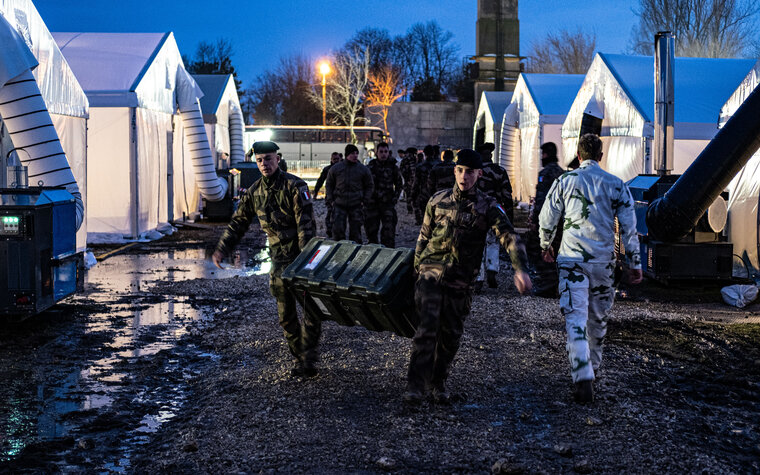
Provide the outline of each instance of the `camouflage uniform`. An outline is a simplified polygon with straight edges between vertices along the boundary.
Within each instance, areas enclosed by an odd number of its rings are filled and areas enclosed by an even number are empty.
[[[416,166],[416,155],[408,154],[400,163],[400,171],[404,181],[404,196],[408,213],[412,213],[414,209],[412,197],[412,190],[414,178],[414,173]]]
[[[426,159],[415,168],[412,195],[416,223],[421,224],[425,208],[429,199],[432,194],[428,188],[428,176],[433,166],[433,162],[432,157]]]
[[[615,292],[613,285],[615,264],[614,243],[614,218],[618,220],[629,264],[634,269],[641,269],[633,201],[627,186],[619,178],[606,172],[593,160],[584,160],[578,169],[563,174],[552,185],[539,217],[541,249],[547,249],[553,241],[560,220],[564,214],[562,241],[557,259],[559,270],[560,308],[566,320],[567,346],[573,382],[592,380],[601,363],[603,342]]]
[[[536,272],[533,282],[535,294],[543,296],[554,296],[558,295],[558,278],[557,263],[546,263],[541,256],[540,239],[538,235],[538,228],[539,216],[549,190],[556,179],[560,177],[565,171],[555,162],[550,162],[539,172],[535,198],[529,220],[531,224],[535,224],[535,231],[531,231],[528,248],[528,256]],[[556,256],[561,240],[561,228],[552,244]]]
[[[397,216],[395,207],[403,186],[402,176],[394,160],[390,158],[383,161],[374,158],[367,166],[372,174],[374,187],[373,195],[366,207],[365,231],[369,243],[378,243],[378,232],[382,223],[382,230],[380,234],[380,243],[389,248],[395,247],[395,237],[397,221]]]
[[[464,193],[457,187],[436,193],[428,202],[415,251],[415,267],[419,274],[415,291],[415,301],[420,317],[420,322],[413,340],[413,346],[408,375],[409,390],[422,392],[427,384],[436,389],[443,389],[449,373],[449,367],[458,349],[463,329],[463,322],[470,310],[472,284],[477,274],[487,232],[490,228],[496,232],[502,245],[509,253],[515,269],[526,270],[526,259],[525,250],[503,210],[494,200],[475,187]]]
[[[326,236],[330,239],[332,236],[333,217],[334,211],[334,207],[332,203],[325,200],[326,211],[325,224]],[[330,169],[332,167],[332,163],[323,168],[317,181],[315,185],[313,196],[316,198],[320,189],[325,182]]]
[[[435,164],[430,171],[428,179],[428,190],[433,194],[439,191],[453,188],[456,183],[454,173],[455,163],[452,161],[443,161]]]
[[[259,178],[244,194],[236,211],[215,249],[227,257],[246,232],[254,217],[258,217],[261,228],[266,233],[269,243],[272,266],[270,273],[270,293],[276,298],[279,320],[292,355],[308,364],[313,364],[317,357],[317,347],[321,331],[321,322],[304,316],[303,329],[299,320],[294,296],[287,291],[281,278],[282,271],[295,259],[306,244],[316,233],[316,227],[313,215],[311,197],[306,183],[296,176],[277,170],[273,176]]]
[[[349,240],[362,244],[361,228],[364,220],[364,211],[363,206],[369,202],[373,192],[373,184],[372,175],[367,167],[361,163],[342,160],[334,165],[328,173],[326,181],[326,203],[334,206],[332,237],[336,240],[346,239],[346,220],[349,225]]]
[[[477,184],[481,190],[496,200],[504,209],[511,223],[514,219],[512,192],[511,184],[507,173],[505,169],[497,164],[484,161],[482,175],[478,180]],[[495,276],[499,269],[499,248],[495,235],[490,232],[487,238],[486,249],[482,261],[480,272],[477,278],[477,282],[482,282],[485,278],[487,272],[491,272]]]

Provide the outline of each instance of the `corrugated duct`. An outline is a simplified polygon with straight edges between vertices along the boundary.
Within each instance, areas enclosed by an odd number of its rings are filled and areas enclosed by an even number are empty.
[[[244,120],[242,112],[235,101],[230,101],[229,106],[230,113],[229,116],[230,153],[230,162],[231,166],[245,161],[245,152],[243,139],[244,129]]]
[[[196,182],[203,198],[210,201],[218,201],[224,198],[227,190],[227,182],[217,176],[212,152],[205,129],[199,99],[203,94],[197,84],[186,70],[180,66],[177,72],[177,100],[191,159],[196,175]]]
[[[84,220],[84,206],[81,195],[40,90],[31,71],[38,63],[24,41],[1,14],[0,17],[0,42],[3,46],[0,56],[0,115],[10,135],[14,148],[23,149],[26,153],[19,154],[22,164],[28,168],[29,183],[35,186],[63,186],[74,196],[76,208],[76,226],[78,230]]]

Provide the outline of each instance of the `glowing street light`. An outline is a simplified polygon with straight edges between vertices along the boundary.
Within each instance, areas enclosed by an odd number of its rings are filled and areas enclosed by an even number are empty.
[[[318,64],[319,71],[322,76],[322,112],[323,126],[326,126],[326,75],[330,73],[331,69],[329,64],[327,61],[323,61]]]

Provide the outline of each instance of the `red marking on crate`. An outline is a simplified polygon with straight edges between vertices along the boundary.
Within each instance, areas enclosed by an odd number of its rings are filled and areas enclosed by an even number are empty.
[[[317,250],[308,263],[311,264],[321,251],[322,250]]]

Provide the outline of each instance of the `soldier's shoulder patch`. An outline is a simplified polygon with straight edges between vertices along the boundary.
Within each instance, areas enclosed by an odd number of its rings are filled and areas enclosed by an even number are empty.
[[[502,214],[506,216],[506,212],[503,207],[499,204],[495,204],[495,208],[497,208]]]
[[[308,187],[304,187],[306,188],[301,189],[301,194],[304,200],[308,201],[311,200],[311,195],[308,189]]]

